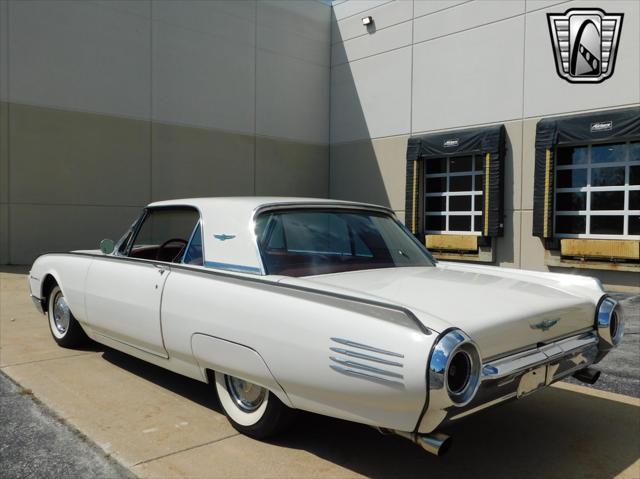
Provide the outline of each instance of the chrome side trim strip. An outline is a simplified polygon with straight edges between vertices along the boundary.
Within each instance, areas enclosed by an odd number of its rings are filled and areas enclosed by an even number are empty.
[[[404,388],[404,384],[401,382],[375,376],[361,372],[335,365],[330,365],[331,369],[332,369],[342,374],[376,382],[396,387]]]
[[[331,340],[340,344],[365,350],[378,353],[396,357],[404,358],[404,355],[399,353],[393,352],[364,344],[341,338],[332,337]]]
[[[361,353],[340,348],[331,347],[330,350],[339,354],[342,354],[347,356],[365,360],[367,360],[391,366],[399,367],[403,368],[403,364],[398,362],[392,361]]]
[[[190,274],[201,275],[210,275],[222,279],[246,282],[266,288],[282,289],[309,295],[315,295],[339,302],[343,301],[352,305],[351,309],[360,308],[360,312],[367,307],[381,308],[402,317],[404,323],[409,324],[425,335],[430,335],[435,332],[425,326],[410,309],[400,305],[371,300],[302,286],[277,282],[267,276],[255,275],[249,275],[238,272],[215,270],[199,266],[170,263],[123,256],[112,256],[83,252],[63,252],[59,253],[47,253],[61,255],[84,256],[107,261],[127,261],[142,264],[167,264],[175,271],[182,271]],[[383,318],[392,321],[392,317],[387,314]],[[379,313],[376,317],[380,317]]]
[[[403,375],[401,374],[385,370],[353,361],[330,356],[331,360],[339,364],[348,368],[350,367],[352,368],[361,369],[369,372],[402,379],[403,379]]]

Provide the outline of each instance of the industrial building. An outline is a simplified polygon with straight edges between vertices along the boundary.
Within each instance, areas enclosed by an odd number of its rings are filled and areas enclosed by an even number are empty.
[[[145,204],[160,199],[201,196],[258,195],[311,196],[363,201],[389,206],[440,259],[596,276],[610,289],[640,292],[640,3],[636,0],[587,1],[515,0],[177,1],[137,0],[35,1],[0,0],[0,264],[27,264],[46,251],[95,248],[101,238],[120,236]],[[573,24],[563,16],[572,10],[592,18],[599,44],[576,40]],[[573,43],[597,74],[581,76],[573,61]]]

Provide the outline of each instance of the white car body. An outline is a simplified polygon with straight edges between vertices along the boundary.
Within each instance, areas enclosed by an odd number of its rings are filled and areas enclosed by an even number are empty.
[[[287,406],[392,430],[415,440],[436,430],[440,425],[502,401],[521,396],[585,368],[600,360],[621,338],[609,338],[597,321],[605,295],[598,280],[586,277],[440,262],[430,267],[387,268],[299,277],[266,274],[254,232],[255,217],[262,212],[282,208],[348,208],[394,215],[386,208],[329,200],[285,198],[214,198],[165,201],[151,204],[150,209],[177,206],[193,207],[199,211],[205,264],[197,266],[103,254],[98,250],[44,255],[35,260],[28,280],[34,302],[44,309],[52,279],[59,285],[73,314],[88,336],[96,341],[188,377],[208,382],[207,371],[219,371],[265,387]],[[434,367],[444,335],[461,329],[479,353],[478,385],[464,404],[455,405],[439,381]]]

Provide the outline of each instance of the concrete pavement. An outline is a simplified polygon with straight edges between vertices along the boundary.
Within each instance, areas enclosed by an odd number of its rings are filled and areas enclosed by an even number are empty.
[[[443,458],[432,457],[404,439],[382,435],[365,426],[303,413],[288,433],[271,442],[258,442],[237,434],[228,424],[215,403],[209,386],[172,373],[99,345],[85,350],[60,349],[52,340],[44,317],[36,312],[27,295],[25,270],[6,268],[0,275],[0,369],[92,441],[140,477],[437,477],[483,476],[488,477],[576,477],[587,478],[620,477],[637,479],[640,475],[640,399],[564,383],[515,402],[467,418],[447,431],[454,439],[452,450]]]

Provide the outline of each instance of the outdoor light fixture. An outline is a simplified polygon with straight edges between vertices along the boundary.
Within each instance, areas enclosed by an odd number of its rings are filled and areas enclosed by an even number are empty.
[[[373,23],[373,19],[372,16],[368,16],[363,18],[362,17],[362,21],[363,25],[368,26],[372,24]]]

